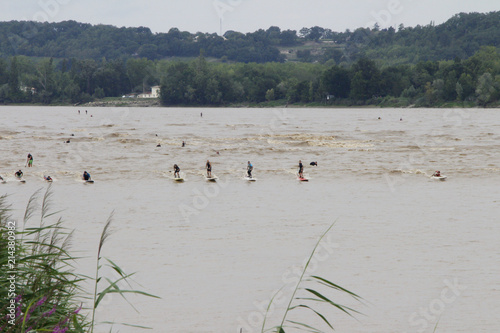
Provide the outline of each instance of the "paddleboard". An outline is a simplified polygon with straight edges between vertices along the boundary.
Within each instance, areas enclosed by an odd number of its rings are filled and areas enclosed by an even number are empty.
[[[304,177],[299,177],[301,176],[297,175],[297,179],[300,181],[308,181],[308,179]]]
[[[173,177],[174,181],[179,182],[183,182],[184,180],[184,178],[174,178]]]
[[[93,184],[94,182],[94,180],[85,180],[85,182],[84,180],[85,184]]]
[[[256,178],[252,177],[251,178],[247,176],[245,176],[244,179],[251,182],[258,180]]]
[[[436,180],[445,181],[447,177],[448,176],[441,175],[443,176],[431,176],[432,179]]]
[[[215,181],[219,178],[217,176],[207,177],[206,175],[205,178],[207,181],[217,182]]]
[[[19,181],[20,183],[24,183],[27,181],[23,179],[20,179]]]

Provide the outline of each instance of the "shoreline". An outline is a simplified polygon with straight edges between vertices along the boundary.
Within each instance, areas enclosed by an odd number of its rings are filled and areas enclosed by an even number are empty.
[[[475,105],[474,103],[447,102],[432,106],[420,106],[413,104],[404,106],[398,103],[378,104],[370,104],[358,105],[350,103],[342,104],[327,104],[314,102],[312,103],[302,103],[287,104],[279,101],[256,103],[243,103],[224,105],[176,105],[166,106],[162,105],[158,99],[150,100],[128,100],[115,99],[111,100],[100,100],[84,103],[54,103],[50,104],[28,103],[19,103],[1,104],[1,106],[62,106],[85,107],[142,107],[181,108],[309,108],[342,109],[382,109],[386,108],[409,109],[452,109],[456,108],[465,109],[491,109],[500,108],[500,104],[495,104],[484,106]]]

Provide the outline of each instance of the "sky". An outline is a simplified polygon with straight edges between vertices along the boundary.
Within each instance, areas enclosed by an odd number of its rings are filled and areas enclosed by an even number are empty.
[[[172,28],[177,28],[183,31],[195,32],[217,33],[233,30],[245,33],[276,26],[283,30],[290,29],[299,31],[303,27],[319,26],[341,32],[347,29],[354,30],[360,27],[372,27],[377,22],[382,29],[390,26],[397,27],[402,23],[406,26],[427,25],[432,21],[436,24],[442,23],[459,12],[479,12],[483,13],[500,10],[500,0],[477,0],[473,1],[447,0],[283,0],[24,0],[18,1],[4,0],[0,14],[0,21],[23,20],[58,22],[68,20],[94,24],[108,24],[120,27],[148,27],[154,32],[167,32]]]

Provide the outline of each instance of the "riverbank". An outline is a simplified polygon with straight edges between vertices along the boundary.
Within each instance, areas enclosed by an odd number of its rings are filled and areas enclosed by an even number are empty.
[[[500,108],[500,102],[496,103],[492,103],[485,106],[481,106],[471,101],[461,102],[457,101],[451,102],[442,102],[432,105],[428,105],[401,98],[376,98],[366,103],[358,103],[347,99],[331,102],[286,103],[286,99],[256,103],[239,103],[215,106],[216,105],[185,105],[165,106],[168,107],[211,108],[215,107],[230,108],[364,108],[414,108],[418,109],[427,108]],[[159,99],[117,98],[107,98],[84,103],[71,104],[55,103],[48,105],[29,103],[3,104],[6,105],[35,106],[66,106],[89,107],[162,107]]]

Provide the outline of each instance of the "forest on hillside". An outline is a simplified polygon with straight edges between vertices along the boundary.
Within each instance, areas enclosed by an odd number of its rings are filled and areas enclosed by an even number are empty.
[[[104,58],[108,60],[136,58],[146,58],[150,60],[156,60],[174,57],[197,57],[202,50],[205,56],[224,62],[229,61],[233,62],[256,63],[293,61],[327,63],[331,65],[345,63],[349,65],[361,58],[368,58],[384,64],[415,63],[422,61],[452,60],[457,57],[464,59],[469,58],[483,46],[500,46],[500,11],[488,13],[459,13],[442,24],[411,27],[398,26],[381,29],[376,25],[370,28],[359,28],[353,31],[335,32],[330,29],[316,26],[299,30],[282,30],[278,27],[271,27],[266,30],[261,29],[247,34],[229,30],[223,36],[203,32],[192,33],[172,28],[166,33],[152,33],[148,27],[125,28],[108,25],[93,25],[71,21],[56,23],[24,21],[0,22],[0,58],[23,55],[30,57],[90,59],[98,61]]]
[[[402,64],[384,67],[367,58],[360,58],[349,66],[314,63],[228,63],[208,62],[202,54],[192,61],[149,60],[145,58],[135,58],[96,61],[92,59],[56,60],[52,58],[35,59],[23,56],[16,56],[5,60],[0,58],[0,103],[78,104],[108,97],[117,97],[134,92],[139,93],[150,90],[153,85],[160,85],[161,103],[166,106],[212,106],[245,105],[263,103],[278,105],[290,103],[304,104],[308,103],[340,105],[421,106],[442,106],[448,103],[467,106],[487,106],[498,105],[500,101],[500,53],[496,47],[484,47],[470,58],[438,61],[423,61],[416,64]]]
[[[500,40],[500,12],[457,14],[444,24],[381,29],[377,26],[338,33],[320,27],[304,28],[298,32],[275,27],[246,34],[229,31],[222,37],[215,34],[191,33],[172,29],[167,33],[154,34],[147,28],[120,28],[103,25],[92,25],[69,21],[58,23],[13,22],[0,22],[0,103],[78,104],[109,97],[118,97],[129,94],[147,92],[155,85],[161,85],[161,103],[166,106],[180,105],[191,106],[264,105],[280,105],[289,103],[321,105],[438,106],[492,106],[500,104],[500,58],[498,44]]]

